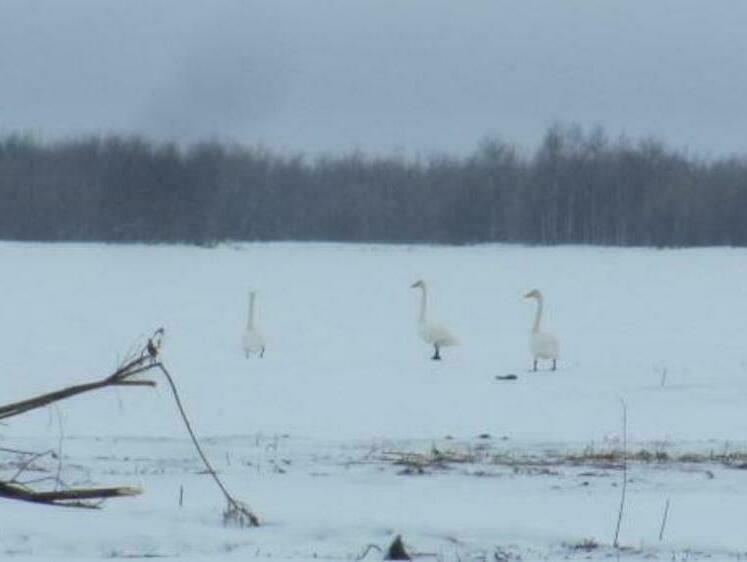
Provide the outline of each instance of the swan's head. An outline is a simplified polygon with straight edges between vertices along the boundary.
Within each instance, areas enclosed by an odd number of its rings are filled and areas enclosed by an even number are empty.
[[[534,289],[523,296],[526,298],[542,299],[542,294],[538,289]]]
[[[419,280],[417,281],[411,285],[411,288],[425,288],[425,283],[423,280]]]

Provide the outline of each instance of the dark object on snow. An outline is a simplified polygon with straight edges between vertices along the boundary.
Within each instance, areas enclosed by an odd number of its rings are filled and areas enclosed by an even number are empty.
[[[397,535],[389,547],[385,556],[383,560],[411,560],[411,558],[406,551],[403,544],[402,540],[401,535]]]
[[[496,375],[495,378],[497,380],[517,380],[517,375],[513,374],[509,374],[507,375]]]

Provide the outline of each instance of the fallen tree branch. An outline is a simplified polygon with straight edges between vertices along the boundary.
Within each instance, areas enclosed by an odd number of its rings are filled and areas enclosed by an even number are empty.
[[[115,497],[133,496],[141,493],[141,489],[126,486],[99,488],[84,488],[47,491],[34,490],[29,484],[42,481],[54,480],[56,486],[60,486],[61,452],[48,451],[36,453],[10,449],[4,451],[26,456],[10,480],[0,482],[0,498],[50,505],[93,509],[100,507],[91,500],[102,500]],[[127,360],[112,374],[97,381],[75,385],[20,401],[0,406],[0,419],[11,418],[58,402],[81,394],[112,386],[155,386],[156,382],[148,380],[134,380],[135,376],[155,368],[158,364],[157,357],[160,344],[160,337],[163,333],[163,329],[159,328],[137,355]],[[58,458],[57,476],[53,478],[47,477],[23,483],[19,481],[20,476],[29,469],[36,460],[48,455]]]
[[[115,497],[134,496],[143,493],[139,488],[129,487],[87,488],[44,492],[36,491],[22,484],[5,482],[0,482],[0,497],[17,500],[48,505],[94,509],[99,508],[97,504],[87,503],[91,500],[101,500]]]
[[[75,385],[10,404],[0,406],[0,420],[16,416],[80,394],[112,386],[144,386],[155,387],[156,382],[148,380],[131,380],[134,376],[155,368],[158,364],[155,356],[150,355],[145,347],[137,356],[118,368],[114,373],[103,379],[94,382]]]
[[[132,379],[137,375],[156,369],[161,371],[168,383],[186,429],[208,473],[215,480],[227,502],[227,507],[224,513],[224,522],[229,522],[243,526],[259,527],[259,519],[244,502],[236,500],[227,489],[218,476],[201,447],[185,411],[175,383],[170,373],[159,359],[163,329],[159,328],[135,357],[128,360],[112,374],[100,380],[68,387],[0,407],[0,419],[12,417],[37,409],[80,394],[112,386],[157,386],[153,380]],[[53,450],[42,453],[29,453],[18,451],[31,456],[22,462],[18,471],[10,481],[0,481],[0,497],[50,505],[61,505],[85,508],[98,508],[97,504],[91,504],[89,500],[102,500],[107,498],[137,495],[141,493],[140,489],[129,487],[72,489],[40,492],[18,481],[18,477],[31,466],[34,461],[47,454],[54,454]],[[56,481],[59,486],[61,465],[58,465]]]

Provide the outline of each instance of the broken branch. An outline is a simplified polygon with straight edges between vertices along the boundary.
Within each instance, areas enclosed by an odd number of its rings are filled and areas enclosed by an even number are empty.
[[[115,497],[134,496],[143,493],[139,488],[127,487],[89,488],[75,489],[47,492],[39,492],[21,484],[4,482],[0,482],[0,497],[17,500],[48,505],[94,509],[99,507],[95,504],[86,503],[86,500],[101,500]]]

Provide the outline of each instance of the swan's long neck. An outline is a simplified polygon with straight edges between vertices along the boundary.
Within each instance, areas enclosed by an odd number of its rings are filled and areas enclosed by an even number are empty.
[[[541,326],[541,320],[543,309],[543,298],[538,296],[537,301],[537,307],[535,319],[532,331],[535,333],[539,333]]]
[[[427,294],[425,286],[421,286],[421,299],[419,316],[418,320],[422,323],[426,321]]]
[[[255,307],[255,294],[251,293],[250,295],[249,310],[247,326],[248,329],[254,329]]]

